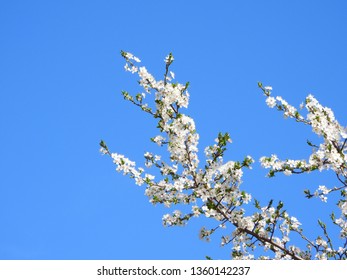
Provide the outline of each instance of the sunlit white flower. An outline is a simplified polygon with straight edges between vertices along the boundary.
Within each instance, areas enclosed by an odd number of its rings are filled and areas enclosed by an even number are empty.
[[[266,99],[266,104],[271,108],[275,107],[276,105],[276,99],[274,97],[270,96]]]
[[[283,172],[284,174],[288,176],[292,175],[292,171],[288,169],[285,169]]]

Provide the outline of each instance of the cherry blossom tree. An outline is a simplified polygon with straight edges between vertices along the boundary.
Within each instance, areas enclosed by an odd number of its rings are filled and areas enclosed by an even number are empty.
[[[324,107],[310,94],[299,109],[307,108],[308,113],[306,117],[280,97],[272,97],[272,87],[258,84],[264,95],[268,106],[282,111],[285,117],[292,118],[298,122],[312,127],[313,132],[320,136],[323,141],[318,145],[308,142],[313,152],[307,160],[279,159],[275,154],[259,158],[262,167],[269,169],[268,177],[274,177],[276,173],[283,173],[288,176],[316,171],[330,170],[336,174],[339,187],[318,186],[315,191],[305,190],[304,194],[308,199],[316,197],[326,203],[330,193],[339,192],[339,197],[335,202],[340,212],[329,216],[333,224],[339,228],[340,235],[338,240],[333,240],[330,236],[325,223],[318,221],[321,231],[320,235],[313,237],[306,236],[301,223],[284,209],[284,202],[280,201],[276,203],[272,200],[263,205],[249,193],[241,189],[243,170],[252,168],[255,160],[247,154],[242,160],[228,161],[224,160],[224,154],[231,140],[228,133],[219,133],[214,143],[204,149],[205,159],[200,159],[198,155],[199,134],[197,133],[194,120],[181,111],[188,108],[189,100],[189,83],[181,84],[175,81],[175,75],[170,68],[174,60],[173,54],[169,54],[165,59],[164,80],[157,80],[140,64],[141,60],[130,53],[122,51],[121,54],[126,61],[125,70],[138,75],[142,93],[133,95],[125,91],[122,92],[124,98],[157,120],[158,134],[150,140],[168,152],[167,160],[162,156],[147,151],[144,155],[145,170],[123,155],[111,152],[104,141],[100,141],[101,153],[110,156],[116,166],[116,170],[133,179],[137,185],[146,187],[145,192],[151,203],[177,208],[170,214],[165,214],[162,219],[164,226],[185,225],[191,218],[203,216],[216,221],[217,226],[212,228],[201,227],[200,238],[208,241],[213,234],[220,229],[229,234],[220,234],[222,246],[231,246],[231,259],[292,259],[296,260],[315,259],[347,259],[347,161],[346,154],[347,130],[338,123],[331,109]],[[294,234],[305,242],[304,247],[296,246],[291,239]],[[180,205],[189,206],[190,211],[183,213],[180,209]],[[151,98],[153,106],[148,105],[145,101]]]

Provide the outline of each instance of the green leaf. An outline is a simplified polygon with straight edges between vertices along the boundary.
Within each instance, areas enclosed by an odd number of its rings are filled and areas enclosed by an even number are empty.
[[[140,102],[142,102],[143,97],[139,92],[136,96],[136,100]]]
[[[260,206],[260,202],[256,199],[253,200],[255,201],[254,204],[257,209],[258,209],[262,208]]]
[[[282,201],[279,201],[278,205],[277,206],[277,210],[278,210],[282,209],[284,205]]]
[[[304,193],[306,198],[312,198],[313,195],[310,193],[310,190],[306,189],[305,188]]]
[[[206,205],[208,208],[209,209],[216,209],[216,207],[214,203],[210,200],[208,200],[208,203],[207,201]]]
[[[336,218],[334,212],[332,212],[330,216],[331,220],[334,222]]]
[[[311,141],[307,140],[307,144],[312,147],[318,148],[318,146],[313,144]]]
[[[271,207],[273,203],[273,199],[271,199],[268,204],[267,208],[270,208]]]
[[[107,150],[108,150],[108,148],[106,144],[102,139],[99,144],[101,147]]]
[[[126,58],[127,53],[125,51],[121,50],[120,52],[122,57],[125,58]]]
[[[318,223],[324,230],[326,227],[325,223],[324,223],[320,220],[318,220]]]

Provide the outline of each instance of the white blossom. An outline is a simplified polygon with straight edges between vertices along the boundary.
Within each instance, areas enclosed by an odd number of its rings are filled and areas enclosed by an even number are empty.
[[[188,215],[176,209],[170,214],[163,215],[162,220],[165,226],[185,225],[191,217],[203,217],[215,220],[218,224],[214,229],[202,227],[199,234],[200,238],[209,241],[214,231],[225,229],[228,222],[235,228],[221,238],[221,246],[231,244],[233,259],[254,259],[253,249],[263,246],[264,252],[271,252],[272,256],[260,256],[259,259],[301,259],[307,253],[292,244],[291,232],[303,237],[301,225],[297,218],[289,215],[280,201],[276,206],[273,201],[261,206],[255,199],[256,213],[246,214],[250,205],[244,206],[252,200],[252,195],[241,189],[245,167],[250,168],[254,161],[251,156],[246,156],[243,161],[224,160],[225,142],[232,142],[228,134],[219,134],[214,143],[204,149],[206,159],[201,165],[198,145],[199,139],[194,119],[181,111],[182,108],[188,108],[189,102],[188,84],[172,83],[176,75],[168,69],[174,59],[171,53],[165,58],[166,68],[164,80],[156,80],[145,67],[136,65],[141,61],[131,53],[121,52],[126,61],[125,70],[138,75],[139,83],[144,93],[138,94],[135,98],[126,92],[123,94],[125,99],[140,107],[156,119],[160,134],[151,139],[156,145],[167,148],[168,158],[147,151],[144,155],[146,168],[158,168],[157,176],[150,174],[123,155],[109,152],[105,147],[101,147],[100,152],[111,156],[118,172],[121,172],[133,179],[138,186],[145,185],[145,193],[153,204],[159,203],[169,207],[185,204],[188,210]],[[312,152],[308,159],[290,159],[282,160],[275,154],[260,157],[260,165],[270,170],[267,176],[271,177],[278,173],[290,175],[318,170],[332,170],[337,174],[340,182],[347,177],[346,142],[347,130],[338,123],[331,109],[323,106],[310,94],[300,106],[301,110],[305,106],[308,111],[306,118],[302,117],[296,108],[279,96],[271,97],[272,86],[263,87],[260,83],[266,97],[265,103],[270,107],[280,109],[286,118],[292,118],[309,126],[323,141],[318,145],[311,144]],[[312,258],[325,259],[344,253],[347,249],[339,246],[335,251],[321,236],[308,243],[308,248],[319,248],[316,253],[312,251]],[[336,205],[341,211],[341,216],[333,219],[334,224],[339,227],[341,238],[347,238],[347,204],[345,194]],[[307,197],[315,196],[326,202],[330,193],[343,188],[329,188],[320,184],[313,194],[306,192]],[[154,93],[154,102],[142,103],[143,99],[150,93]]]
[[[271,108],[275,107],[276,105],[276,99],[273,97],[269,96],[266,100],[266,104]]]

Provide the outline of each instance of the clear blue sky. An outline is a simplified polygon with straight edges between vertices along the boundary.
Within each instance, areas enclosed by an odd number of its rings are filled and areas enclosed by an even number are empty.
[[[164,228],[161,224],[162,214],[173,210],[151,205],[143,194],[145,189],[134,185],[131,180],[114,171],[115,167],[109,158],[100,156],[98,142],[103,138],[112,151],[125,154],[143,166],[142,154],[155,148],[148,139],[156,135],[154,121],[122,99],[120,91],[125,90],[136,93],[136,78],[123,71],[124,63],[119,53],[122,49],[138,55],[150,71],[160,77],[164,70],[163,58],[171,51],[175,57],[173,67],[177,80],[183,83],[190,81],[191,104],[188,114],[194,118],[201,138],[199,150],[212,143],[219,131],[230,133],[233,143],[228,151],[226,159],[239,160],[249,153],[257,160],[253,172],[246,172],[242,187],[265,203],[272,197],[285,200],[287,211],[302,221],[308,233],[317,231],[316,223],[309,222],[319,214],[326,220],[330,209],[318,201],[304,199],[302,193],[305,188],[315,189],[320,183],[331,187],[337,183],[332,175],[320,173],[297,177],[278,176],[270,180],[265,177],[266,171],[259,167],[258,158],[275,153],[282,158],[306,158],[310,152],[305,139],[317,140],[309,128],[290,120],[284,120],[280,113],[267,107],[261,92],[257,87],[258,80],[274,88],[273,95],[280,95],[297,107],[310,92],[323,104],[333,109],[338,120],[346,126],[347,85],[346,81],[347,67],[347,1],[158,1],[2,1],[0,8],[0,84],[1,88],[0,113],[0,259],[203,259],[206,254],[216,259],[229,259],[229,248],[219,248],[217,235],[209,244],[198,239],[198,229],[207,223],[205,218],[195,219],[185,228]]]

